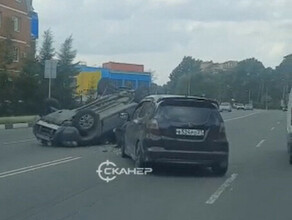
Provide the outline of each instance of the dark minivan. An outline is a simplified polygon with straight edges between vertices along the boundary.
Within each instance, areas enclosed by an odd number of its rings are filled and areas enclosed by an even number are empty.
[[[120,117],[129,119],[121,128],[116,130],[116,132],[121,150],[122,157],[130,157],[134,160],[137,167],[144,167],[153,163],[169,163],[196,164],[210,167],[215,174],[219,175],[223,175],[227,172],[228,166],[229,145],[226,137],[224,123],[218,109],[218,103],[212,100],[200,97],[186,96],[162,95],[153,95],[147,97],[140,102],[131,117],[126,113],[121,113]]]

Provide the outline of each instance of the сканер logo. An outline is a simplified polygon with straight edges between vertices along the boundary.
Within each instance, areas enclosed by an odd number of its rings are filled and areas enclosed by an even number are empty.
[[[115,163],[108,160],[105,160],[107,161],[101,163],[96,171],[98,174],[98,175],[102,180],[107,182],[107,183],[114,180],[119,175],[146,175],[152,172],[154,170],[151,168],[118,168],[116,164]]]

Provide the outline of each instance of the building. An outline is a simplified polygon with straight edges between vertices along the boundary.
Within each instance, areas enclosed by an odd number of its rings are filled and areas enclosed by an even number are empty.
[[[118,71],[135,72],[144,72],[144,65],[138,64],[119,63],[117,62],[106,62],[108,63],[103,63],[103,68],[105,68],[109,69],[113,71]]]
[[[88,93],[88,91],[92,90],[97,90],[99,81],[102,79],[107,79],[115,88],[122,87],[127,87],[132,89],[136,89],[139,87],[145,87],[149,88],[151,84],[151,72],[144,72],[144,66],[142,65],[133,64],[117,63],[110,62],[103,64],[103,67],[91,67],[84,65],[79,66],[80,72],[77,78],[77,93],[85,97]]]
[[[213,63],[213,61],[205,61],[207,62],[202,62],[200,67],[203,72],[213,73],[217,73],[221,71],[224,71],[229,70],[235,68],[238,64],[238,62],[236,61],[229,61],[222,63]]]
[[[10,71],[15,72],[19,72],[23,61],[27,56],[30,53],[35,51],[35,42],[38,37],[38,14],[34,10],[32,4],[32,0],[0,0],[0,41],[4,42],[7,39],[11,40],[12,44],[13,63],[8,67]]]

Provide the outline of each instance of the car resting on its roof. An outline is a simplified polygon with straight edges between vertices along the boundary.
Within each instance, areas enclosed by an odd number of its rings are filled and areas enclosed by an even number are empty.
[[[88,104],[72,110],[58,110],[42,117],[36,122],[33,128],[34,135],[42,144],[47,145],[79,146],[96,144],[101,142],[106,137],[113,136],[113,129],[122,125],[125,121],[118,115],[122,112],[132,113],[140,99],[142,98],[141,91],[137,90],[136,91],[130,90],[124,90],[100,97]]]

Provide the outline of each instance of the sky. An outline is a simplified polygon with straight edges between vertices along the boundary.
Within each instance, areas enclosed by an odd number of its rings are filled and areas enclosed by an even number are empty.
[[[144,64],[147,71],[154,71],[156,84],[164,84],[169,80],[168,76],[171,72],[181,61],[184,56],[189,56],[206,61],[223,62],[230,60],[241,60],[253,57],[263,62],[265,66],[275,67],[280,63],[285,55],[292,53],[292,0],[287,0],[33,0],[35,11],[39,13],[40,38],[38,43],[40,46],[42,33],[50,28],[54,35],[55,46],[57,50],[67,37],[72,35],[74,39],[73,47],[78,51],[76,61],[83,61],[92,66],[101,66],[103,62],[111,61]]]

